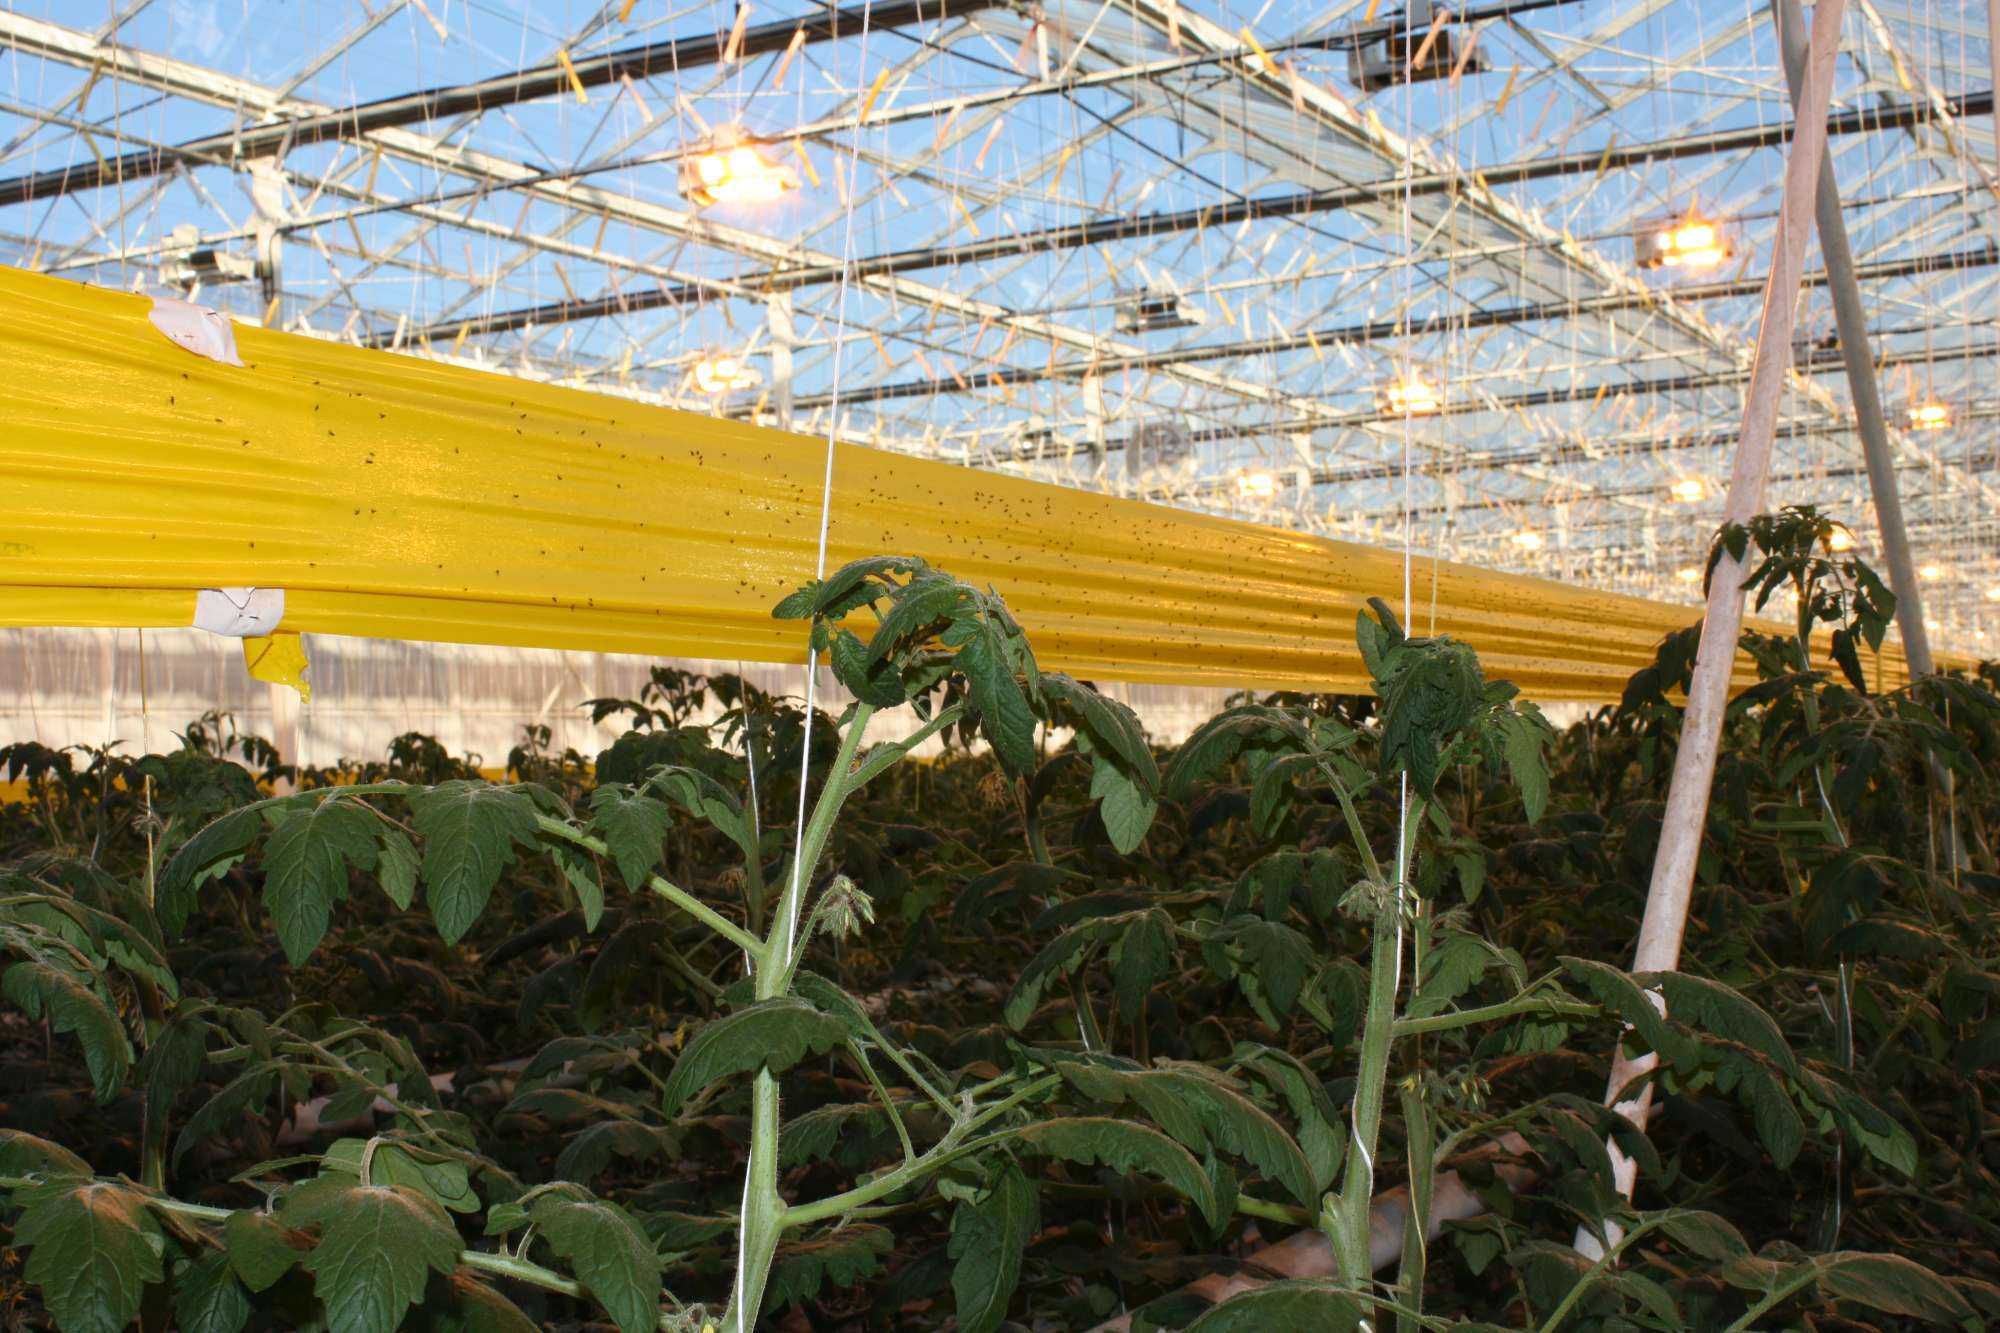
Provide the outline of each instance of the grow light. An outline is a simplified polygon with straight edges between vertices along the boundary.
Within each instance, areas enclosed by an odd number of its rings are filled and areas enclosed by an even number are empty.
[[[720,203],[763,203],[797,187],[797,179],[789,170],[766,157],[755,140],[726,135],[711,146],[692,153],[681,159],[680,192],[692,202],[703,206]]]
[[[1855,544],[1852,534],[1844,528],[1835,528],[1828,539],[1828,546],[1830,550],[1836,553],[1851,551]]]
[[[1985,599],[1994,602],[2000,602],[2000,585],[1994,585],[1987,588],[1984,593]]]
[[[1677,570],[1675,576],[1679,581],[1690,584],[1699,582],[1702,576],[1701,570],[1694,566],[1683,566]]]
[[[1669,491],[1674,500],[1686,503],[1695,503],[1705,498],[1706,490],[1702,481],[1694,478],[1684,478],[1673,483]]]
[[[1509,540],[1517,547],[1525,551],[1535,551],[1541,549],[1545,541],[1539,533],[1531,529],[1521,529],[1511,534]]]
[[[1909,427],[1914,430],[1931,431],[1949,428],[1953,423],[1953,416],[1949,404],[1932,400],[1910,407],[1907,414]]]
[[[1441,409],[1441,399],[1437,390],[1419,375],[1412,374],[1388,386],[1383,396],[1385,410],[1391,414],[1405,416],[1419,416],[1435,414]]]
[[[693,378],[696,385],[702,392],[712,395],[719,395],[756,386],[761,380],[755,369],[733,354],[715,354],[698,359],[693,369]]]
[[[1927,563],[1918,570],[1920,578],[1926,581],[1936,581],[1942,578],[1944,574],[1943,568],[1935,563]]]
[[[1267,499],[1275,496],[1277,487],[1276,477],[1270,471],[1255,470],[1239,473],[1236,479],[1237,491],[1240,497],[1256,499]]]
[[[1635,234],[1636,263],[1641,268],[1683,267],[1693,269],[1712,269],[1732,258],[1733,248],[1721,224],[1691,215],[1681,219],[1658,221],[1642,225]]]

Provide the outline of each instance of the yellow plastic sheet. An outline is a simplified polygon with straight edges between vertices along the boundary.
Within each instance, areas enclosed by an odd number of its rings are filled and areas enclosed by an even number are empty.
[[[770,619],[769,607],[813,572],[825,448],[819,439],[239,325],[240,369],[193,356],[150,327],[146,298],[0,269],[0,626],[187,626],[198,588],[251,585],[285,589],[284,631],[780,662],[804,660],[803,627]],[[828,567],[868,554],[915,554],[1001,593],[1027,628],[1044,665],[1092,678],[1264,688],[1355,689],[1366,680],[1352,642],[1355,611],[1368,595],[1399,596],[1402,554],[1183,512],[865,448],[840,446],[835,461]],[[1422,558],[1414,569],[1415,633],[1451,633],[1475,645],[1489,670],[1542,699],[1612,700],[1665,634],[1693,621],[1691,609]]]

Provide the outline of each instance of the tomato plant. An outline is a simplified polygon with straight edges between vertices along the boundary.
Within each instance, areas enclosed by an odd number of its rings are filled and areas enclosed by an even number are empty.
[[[1994,915],[2000,712],[1988,679],[1947,677],[1873,694],[1857,665],[1889,613],[1872,573],[1825,558],[1825,520],[1797,510],[1754,526],[1760,596],[1790,587],[1804,606],[1794,640],[1750,642],[1763,679],[1731,712],[1685,973],[1634,977],[1608,962],[1628,952],[1677,726],[1671,695],[1687,653],[1671,641],[1617,707],[1559,734],[1460,643],[1409,636],[1379,601],[1357,619],[1371,696],[1245,698],[1163,752],[1126,707],[1038,663],[1000,599],[909,557],[859,561],[783,600],[850,698],[826,713],[730,679],[661,669],[638,699],[589,701],[628,730],[596,757],[557,753],[531,728],[498,783],[418,735],[381,760],[301,773],[211,716],[162,756],[8,748],[0,762],[27,794],[0,811],[6,1127],[0,1134],[11,1324],[73,1328],[617,1328],[1084,1328],[1126,1310],[1134,1327],[1749,1327],[1777,1319],[1973,1322],[1994,1315]],[[1616,1042],[1658,1051],[1656,1132],[1639,1136],[1597,1100]],[[1245,1256],[1288,1236],[1329,1256],[1321,1275],[1263,1282]],[[1851,636],[1831,678],[1801,651],[1816,624]],[[1606,1138],[1641,1162],[1637,1202],[1614,1188]],[[1183,1289],[1192,1278],[1239,1272],[1247,1289],[1218,1304]],[[1566,1244],[1578,1223],[1616,1242],[1593,1264]],[[897,740],[870,740],[893,710],[911,713]]]

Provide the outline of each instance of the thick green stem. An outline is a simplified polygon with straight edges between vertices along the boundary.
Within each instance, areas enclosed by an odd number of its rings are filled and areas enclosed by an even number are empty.
[[[780,1125],[779,1090],[775,1076],[766,1071],[758,1073],[752,1091],[751,1134],[739,1227],[739,1258],[726,1327],[734,1333],[754,1333],[775,1252],[786,1223],[787,1206],[778,1189],[778,1156]],[[800,839],[766,938],[749,946],[756,998],[761,1001],[787,994],[794,966],[803,900],[841,807],[850,791],[850,770],[873,708],[858,702],[824,785]]]
[[[1374,1184],[1374,1157],[1379,1133],[1399,982],[1401,904],[1391,895],[1376,914],[1372,931],[1369,1002],[1363,1026],[1356,1085],[1351,1111],[1351,1142],[1343,1185],[1336,1204],[1333,1225],[1329,1231],[1343,1283],[1357,1290],[1365,1286],[1373,1274],[1369,1258],[1369,1213]]]
[[[1435,1172],[1434,1125],[1420,1088],[1404,1087],[1401,1097],[1407,1132],[1407,1159],[1409,1174],[1409,1207],[1405,1217],[1405,1237],[1397,1284],[1409,1309],[1398,1313],[1399,1333],[1416,1333],[1422,1309],[1427,1262],[1428,1231]]]
[[[777,1188],[777,1155],[780,1124],[778,1084],[774,1075],[764,1070],[757,1075],[752,1094],[751,1137],[739,1233],[739,1261],[727,1328],[733,1333],[754,1333],[769,1273],[785,1223],[786,1205]]]
[[[1372,930],[1369,999],[1362,1030],[1361,1049],[1351,1113],[1352,1138],[1342,1190],[1333,1205],[1330,1226],[1323,1220],[1335,1252],[1343,1284],[1357,1291],[1364,1289],[1372,1277],[1369,1240],[1370,1213],[1375,1179],[1375,1162],[1401,979],[1403,884],[1383,887],[1383,899],[1376,912]],[[1412,803],[1398,832],[1398,872],[1407,870],[1416,830],[1424,816],[1424,802],[1420,798]],[[1359,845],[1367,847],[1343,788],[1335,779]]]

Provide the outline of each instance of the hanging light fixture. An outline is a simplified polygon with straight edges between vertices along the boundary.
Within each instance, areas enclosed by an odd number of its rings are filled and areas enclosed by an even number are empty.
[[[1908,407],[1907,414],[1909,428],[1913,430],[1932,431],[1947,429],[1953,424],[1953,415],[1949,404],[1933,399]]]
[[[740,357],[730,353],[716,353],[704,356],[695,363],[692,373],[695,385],[701,392],[712,395],[719,395],[754,387],[762,380],[757,371]]]
[[[1388,414],[1409,417],[1437,414],[1441,407],[1441,397],[1437,389],[1426,381],[1420,374],[1414,372],[1389,385],[1382,393],[1382,406]]]
[[[1277,488],[1276,477],[1271,472],[1263,470],[1247,470],[1237,474],[1236,485],[1238,496],[1248,499],[1268,499],[1275,496]]]
[[[1531,529],[1523,528],[1512,533],[1509,538],[1512,544],[1523,551],[1536,551],[1542,548],[1545,541],[1539,533]]]
[[[1684,478],[1674,482],[1670,488],[1670,494],[1674,500],[1685,503],[1697,503],[1705,498],[1706,488],[1701,480],[1694,478]]]
[[[1720,223],[1691,213],[1683,217],[1649,222],[1640,225],[1634,232],[1635,262],[1642,269],[1675,268],[1714,269],[1734,256],[1733,245],[1725,227]]]
[[[683,196],[699,205],[769,202],[799,185],[792,171],[766,156],[763,144],[736,131],[719,131],[709,144],[686,154],[681,160],[680,187]]]

